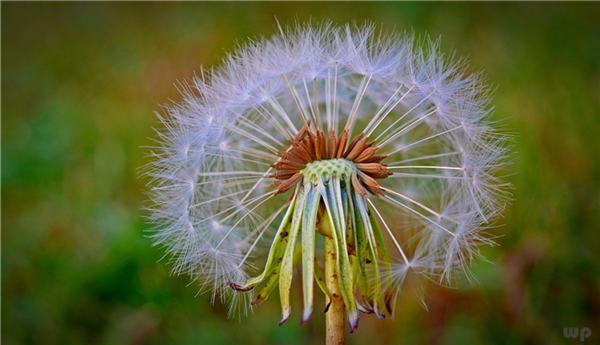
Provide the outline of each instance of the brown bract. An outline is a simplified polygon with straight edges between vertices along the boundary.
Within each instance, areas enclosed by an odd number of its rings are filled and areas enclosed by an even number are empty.
[[[383,190],[376,180],[388,177],[392,174],[381,161],[388,156],[375,154],[380,147],[374,146],[374,142],[367,143],[368,138],[361,133],[348,142],[348,129],[346,129],[336,138],[334,131],[330,131],[326,139],[322,130],[317,129],[315,133],[305,124],[294,139],[290,143],[289,148],[284,152],[278,151],[279,160],[270,166],[277,171],[270,176],[276,179],[274,185],[276,189],[275,194],[281,194],[296,186],[303,178],[302,171],[308,163],[322,160],[335,159],[345,159],[354,163],[359,173],[351,175],[351,183],[354,189],[362,196],[366,196],[368,191],[374,194],[382,194]]]

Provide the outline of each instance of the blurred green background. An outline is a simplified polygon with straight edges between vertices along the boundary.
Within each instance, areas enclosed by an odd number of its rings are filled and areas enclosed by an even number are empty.
[[[323,316],[317,312],[309,323],[300,327],[298,312],[282,327],[278,327],[279,304],[269,300],[247,318],[227,320],[225,305],[210,306],[208,295],[197,295],[198,285],[185,277],[171,277],[161,249],[153,248],[144,233],[143,207],[147,180],[138,177],[138,168],[147,162],[145,145],[150,145],[159,104],[181,99],[175,83],[193,76],[200,66],[213,66],[238,42],[261,35],[272,35],[277,20],[283,23],[299,20],[330,18],[337,23],[370,19],[390,29],[410,29],[442,38],[442,49],[470,57],[472,71],[484,70],[495,89],[495,114],[516,137],[515,158],[512,166],[515,202],[506,210],[504,225],[494,230],[501,246],[483,250],[490,263],[480,261],[475,268],[480,284],[452,290],[431,285],[426,288],[427,313],[413,296],[402,297],[394,320],[380,321],[371,316],[362,316],[359,331],[348,338],[350,344],[432,343],[437,344],[479,344],[577,343],[563,337],[563,327],[589,327],[593,333],[586,343],[600,343],[600,6],[594,3],[54,3],[2,2],[2,344],[301,344],[324,342]]]

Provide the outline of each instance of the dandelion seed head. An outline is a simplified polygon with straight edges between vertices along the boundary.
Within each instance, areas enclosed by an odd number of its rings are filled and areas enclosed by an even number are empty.
[[[279,27],[274,37],[251,40],[226,56],[221,66],[207,71],[182,86],[183,101],[165,107],[166,116],[159,116],[163,128],[157,130],[158,146],[151,148],[153,161],[146,170],[151,179],[149,219],[157,225],[151,236],[156,245],[164,246],[172,259],[175,274],[189,274],[217,299],[232,302],[233,311],[245,311],[264,300],[279,283],[284,322],[291,312],[286,301],[295,247],[302,247],[302,267],[322,267],[322,259],[315,245],[315,236],[332,236],[341,239],[337,244],[340,273],[359,283],[341,287],[353,330],[359,321],[356,310],[373,311],[379,316],[389,313],[407,275],[412,273],[440,283],[451,283],[454,272],[461,271],[471,280],[475,279],[469,269],[482,244],[494,244],[485,232],[502,212],[509,199],[508,186],[499,175],[503,171],[510,147],[508,137],[496,130],[496,124],[490,120],[489,91],[481,74],[464,74],[465,61],[440,52],[439,41],[417,37],[412,33],[388,33],[373,24],[337,26],[328,22]],[[313,273],[303,270],[304,319],[312,312]],[[315,235],[318,223],[330,220],[332,233]],[[256,268],[264,267],[263,273],[253,277]],[[279,282],[267,278],[279,275]]]

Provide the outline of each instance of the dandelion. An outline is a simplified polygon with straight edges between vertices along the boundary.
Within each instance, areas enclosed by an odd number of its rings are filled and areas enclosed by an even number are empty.
[[[357,329],[360,312],[379,316],[393,315],[395,302],[406,276],[411,272],[441,283],[451,283],[455,270],[463,270],[470,279],[469,267],[481,244],[494,244],[484,232],[501,213],[508,198],[505,183],[497,177],[507,155],[506,136],[498,133],[489,119],[489,95],[480,75],[466,75],[464,61],[445,58],[439,51],[437,40],[417,39],[411,34],[378,34],[374,24],[335,26],[327,22],[317,25],[310,23],[284,29],[272,38],[250,41],[228,56],[221,67],[204,72],[184,88],[183,102],[166,107],[168,116],[161,118],[166,130],[159,132],[160,144],[153,152],[155,159],[147,173],[153,178],[151,218],[158,226],[152,236],[155,244],[164,246],[172,258],[175,274],[188,273],[212,293],[213,301],[218,298],[246,308],[261,303],[278,287],[282,312],[280,326],[291,316],[290,289],[295,271],[303,286],[302,323],[312,315],[315,285],[326,295],[327,330],[329,342],[343,341],[345,318],[352,333]]]

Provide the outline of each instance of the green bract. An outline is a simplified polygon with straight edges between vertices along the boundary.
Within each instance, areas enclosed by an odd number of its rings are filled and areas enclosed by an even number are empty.
[[[369,209],[366,199],[353,186],[350,180],[358,171],[354,163],[345,159],[329,159],[310,163],[302,170],[303,182],[297,185],[288,203],[288,207],[272,244],[263,272],[259,275],[247,280],[241,284],[230,282],[230,286],[239,292],[247,291],[260,284],[265,285],[251,304],[257,304],[265,300],[279,282],[282,311],[281,325],[291,315],[290,290],[292,279],[294,254],[297,249],[298,235],[302,237],[300,244],[301,251],[304,306],[302,321],[306,321],[311,315],[313,308],[313,280],[317,281],[318,285],[325,294],[330,297],[330,293],[323,283],[321,272],[315,261],[316,233],[332,238],[335,244],[337,262],[338,282],[348,314],[348,318],[352,332],[356,329],[358,322],[358,311],[370,313],[374,312],[381,318],[385,318],[384,307],[391,314],[391,262],[378,223]],[[381,274],[378,262],[388,272]],[[355,290],[359,291],[360,299],[355,298]],[[382,277],[387,277],[383,283]]]

